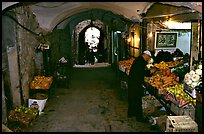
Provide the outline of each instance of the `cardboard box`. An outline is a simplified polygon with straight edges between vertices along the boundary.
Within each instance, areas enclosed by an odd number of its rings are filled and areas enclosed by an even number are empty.
[[[164,132],[198,132],[198,126],[196,122],[192,120],[190,116],[167,116],[166,127],[166,131]]]
[[[158,117],[156,121],[156,123],[160,128],[162,131],[165,131],[166,125],[167,115],[162,115]]]

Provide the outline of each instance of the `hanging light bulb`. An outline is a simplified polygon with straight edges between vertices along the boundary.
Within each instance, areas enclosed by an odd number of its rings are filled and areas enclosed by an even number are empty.
[[[164,25],[168,27],[169,23],[168,19],[167,21],[163,22]]]
[[[176,22],[174,21],[170,18],[169,18],[164,22],[163,23],[167,28],[171,28],[175,27]]]
[[[153,32],[153,22],[151,20],[150,26],[150,30],[149,37],[152,37],[153,35],[152,30]]]
[[[131,38],[130,37],[126,40],[129,42],[131,42]]]
[[[149,37],[152,37],[153,35],[151,31],[149,34]]]

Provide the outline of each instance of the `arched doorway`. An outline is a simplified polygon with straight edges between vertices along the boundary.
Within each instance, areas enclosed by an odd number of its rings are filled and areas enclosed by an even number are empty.
[[[85,55],[86,55],[85,59],[85,63],[92,64],[97,63],[98,61],[98,49],[100,34],[100,30],[95,27],[89,27],[85,32],[85,37],[84,35],[85,41],[85,48],[86,46]]]
[[[104,62],[108,62],[107,56],[108,57],[107,49],[108,49],[107,45],[104,45],[104,34],[102,29],[96,26],[90,25],[89,25],[83,29],[79,34],[78,47],[78,64],[80,65],[91,64]],[[94,60],[95,61],[90,61],[89,57],[91,54],[92,53],[93,55],[92,60],[94,56]]]

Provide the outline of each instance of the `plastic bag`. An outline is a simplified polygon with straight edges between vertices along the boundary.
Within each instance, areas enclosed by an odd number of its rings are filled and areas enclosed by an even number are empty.
[[[47,99],[42,100],[30,99],[28,101],[28,107],[31,107],[33,103],[37,102],[37,103],[39,107],[38,108],[39,112],[42,112],[44,109]]]

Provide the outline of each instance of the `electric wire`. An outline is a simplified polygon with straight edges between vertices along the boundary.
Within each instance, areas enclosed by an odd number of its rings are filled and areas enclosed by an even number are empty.
[[[17,21],[14,17],[9,14],[5,13],[5,14],[2,15],[5,16],[6,16],[10,18],[14,21],[20,26],[24,29],[33,34],[34,35],[39,36],[40,34],[41,33],[36,33],[29,29],[24,26]]]

